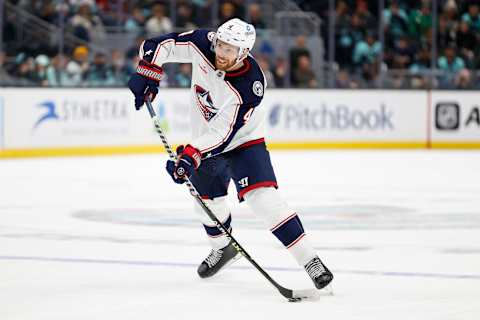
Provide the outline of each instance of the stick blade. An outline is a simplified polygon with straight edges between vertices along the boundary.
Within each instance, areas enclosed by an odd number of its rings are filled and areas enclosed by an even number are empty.
[[[305,299],[310,300],[317,300],[320,296],[320,291],[316,289],[307,289],[303,290],[293,290],[292,295],[292,296],[294,299],[303,300]]]
[[[317,300],[322,296],[333,296],[333,289],[330,285],[320,290],[316,289],[292,290],[292,300],[300,301],[301,300]]]

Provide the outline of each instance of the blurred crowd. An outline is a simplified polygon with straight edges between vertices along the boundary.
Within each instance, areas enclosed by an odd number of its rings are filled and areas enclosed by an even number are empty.
[[[478,71],[480,67],[480,0],[437,0],[437,24],[433,24],[432,0],[388,0],[382,12],[384,48],[382,46],[379,31],[380,0],[337,0],[335,11],[335,59],[338,71],[335,86],[341,88],[378,87],[380,81],[384,87],[395,88],[424,88],[428,87],[476,89],[480,88]],[[298,1],[303,9],[314,11],[327,22],[329,18],[328,1]],[[324,38],[328,38],[328,26],[324,26],[322,34]],[[433,76],[428,71],[434,69]]]
[[[292,0],[305,10],[316,12],[323,21],[320,33],[326,47],[324,61],[332,45],[335,53],[333,65],[326,63],[325,71],[315,68],[313,62],[314,48],[309,45],[307,36],[297,36],[290,47],[281,52],[276,52],[265,37],[256,45],[255,56],[264,70],[270,87],[286,87],[311,88],[324,87],[328,81],[321,81],[319,74],[326,74],[334,80],[334,86],[340,88],[373,88],[381,86],[391,88],[443,88],[480,89],[480,0],[437,0],[437,24],[433,24],[432,0],[387,0],[382,13],[377,0],[335,0],[335,15],[329,14],[328,1]],[[9,2],[50,24],[63,27],[68,32],[85,43],[66,48],[60,55],[57,47],[30,43],[19,48],[8,44],[15,40],[17,24],[15,20],[5,14],[3,29],[3,48],[0,52],[0,84],[7,85],[40,86],[124,86],[138,62],[138,47],[143,39],[150,36],[202,27],[214,28],[219,24],[233,17],[239,17],[255,25],[261,35],[261,30],[271,28],[271,20],[263,14],[261,1],[231,0],[176,0],[173,7],[170,1],[134,0],[112,1],[102,0],[18,0]],[[124,50],[92,50],[88,44],[103,42],[110,32],[122,32],[134,35],[135,41]],[[167,69],[168,78],[161,85],[179,87],[189,87],[191,67],[188,63]],[[328,21],[333,17],[335,26],[334,43],[329,43]],[[383,17],[383,34],[379,34],[379,14]]]

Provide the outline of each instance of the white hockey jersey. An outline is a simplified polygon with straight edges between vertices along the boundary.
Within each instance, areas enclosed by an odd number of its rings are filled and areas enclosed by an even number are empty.
[[[201,151],[203,157],[208,157],[232,150],[241,145],[264,138],[265,112],[260,104],[262,100],[266,83],[265,78],[261,69],[253,57],[249,56],[244,60],[244,64],[240,69],[230,72],[224,72],[215,68],[215,55],[212,48],[213,31],[200,29],[179,34],[171,33],[144,41],[140,49],[140,58],[160,66],[166,63],[192,63],[191,100],[192,109],[190,113],[193,140],[188,143]]]

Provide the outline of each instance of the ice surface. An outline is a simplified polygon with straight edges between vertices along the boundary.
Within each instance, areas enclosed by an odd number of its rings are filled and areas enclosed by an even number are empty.
[[[292,207],[300,213],[311,240],[322,258],[334,273],[334,296],[324,296],[313,302],[288,303],[243,259],[213,279],[201,280],[196,276],[196,266],[208,254],[209,249],[186,189],[173,184],[163,169],[166,155],[8,160],[0,161],[0,320],[171,319],[367,319],[371,320],[386,319],[480,319],[480,152],[412,151],[323,151],[319,152],[271,152],[281,191]],[[232,206],[234,234],[256,261],[266,268],[277,281],[286,287],[301,289],[313,286],[306,275],[245,205],[236,203],[233,189],[230,198]]]

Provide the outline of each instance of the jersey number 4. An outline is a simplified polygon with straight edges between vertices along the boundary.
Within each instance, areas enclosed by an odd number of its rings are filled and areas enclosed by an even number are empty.
[[[247,123],[250,118],[252,113],[253,113],[254,109],[253,107],[249,109],[246,113],[243,118],[245,124],[246,123]]]

